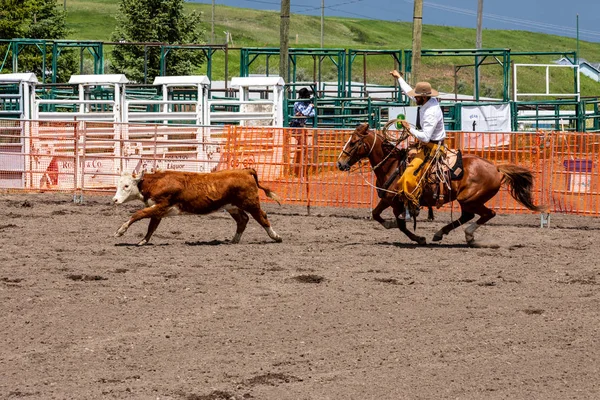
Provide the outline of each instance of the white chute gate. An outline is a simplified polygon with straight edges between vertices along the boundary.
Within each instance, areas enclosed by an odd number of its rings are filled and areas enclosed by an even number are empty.
[[[1,179],[12,179],[5,187],[45,188],[64,185],[89,188],[115,186],[115,173],[143,169],[171,169],[191,171],[211,171],[221,160],[222,124],[231,124],[281,127],[283,123],[283,98],[284,80],[279,77],[254,77],[232,78],[230,88],[238,88],[237,97],[221,99],[209,99],[210,80],[204,76],[157,77],[152,86],[143,88],[147,91],[136,97],[134,87],[123,74],[91,75],[73,75],[67,85],[39,85],[34,74],[9,74],[0,76],[0,84],[17,84],[19,91],[0,97],[1,111],[11,110],[0,115],[0,119],[11,116],[15,119],[10,151],[2,142],[1,152],[14,152],[15,157],[4,158],[0,170],[5,171]],[[85,164],[85,175],[77,172]],[[14,179],[20,179],[20,185],[15,185]],[[0,126],[10,124],[2,120]]]
[[[29,147],[29,137],[22,132],[28,131],[31,117],[31,103],[35,90],[35,86],[38,82],[34,73],[17,73],[13,74],[0,74],[0,118],[5,119],[0,121],[0,159],[0,187],[25,187],[25,176],[24,172],[26,163],[25,149]]]

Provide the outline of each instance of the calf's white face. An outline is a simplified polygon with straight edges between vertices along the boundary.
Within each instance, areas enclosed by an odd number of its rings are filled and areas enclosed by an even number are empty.
[[[142,175],[138,178],[133,177],[132,175],[127,173],[123,173],[120,177],[117,185],[117,189],[116,193],[112,199],[115,204],[120,204],[134,200],[138,199],[143,201],[143,195],[139,192],[138,184],[142,178]]]

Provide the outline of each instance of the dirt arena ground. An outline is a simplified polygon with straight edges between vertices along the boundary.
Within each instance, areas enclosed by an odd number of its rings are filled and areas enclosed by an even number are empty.
[[[273,226],[285,241],[274,244],[255,221],[251,221],[239,245],[228,244],[234,233],[234,221],[226,214],[175,217],[162,222],[148,247],[136,247],[148,222],[135,223],[123,237],[113,238],[113,233],[141,203],[113,206],[107,197],[86,197],[83,205],[74,204],[70,196],[45,194],[0,194],[0,347],[0,399],[181,399],[186,400],[413,399],[600,399],[600,270],[600,219],[552,215],[549,228],[541,229],[539,215],[500,216],[475,233],[481,247],[467,248],[461,228],[439,243],[417,248],[395,230],[386,230],[368,219],[369,210],[313,210],[309,217],[304,208],[264,204]],[[451,216],[440,213],[436,222],[420,221],[418,230],[430,238]]]

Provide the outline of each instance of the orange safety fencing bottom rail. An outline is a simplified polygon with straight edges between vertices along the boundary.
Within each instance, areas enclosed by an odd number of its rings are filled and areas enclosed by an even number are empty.
[[[378,203],[374,176],[367,162],[356,165],[350,173],[337,170],[336,161],[350,134],[350,130],[226,126],[214,127],[120,124],[79,121],[75,122],[0,120],[0,189],[19,191],[58,191],[81,195],[86,192],[113,192],[119,173],[161,169],[203,172],[235,168],[251,167],[256,169],[262,182],[278,193],[285,203],[309,206],[372,208]],[[545,132],[531,133],[512,132],[504,133],[449,132],[446,144],[452,148],[460,148],[466,154],[476,154],[495,163],[513,163],[531,169],[535,177],[534,198],[536,204],[546,204],[551,212],[570,213],[595,216],[600,215],[600,174],[599,169],[600,133]],[[505,188],[487,204],[500,213],[530,213],[513,199]],[[450,210],[450,204],[441,209]]]

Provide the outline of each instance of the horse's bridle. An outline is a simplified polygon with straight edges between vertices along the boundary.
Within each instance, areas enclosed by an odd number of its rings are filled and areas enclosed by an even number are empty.
[[[358,149],[358,145],[356,144],[353,146],[350,152],[345,150],[346,145],[351,141],[352,135],[342,150],[338,159],[344,154],[349,158],[350,162]],[[398,121],[398,119],[392,119],[386,123],[382,130],[382,135],[383,137],[382,142],[388,141],[387,131],[390,126]],[[377,132],[374,132],[374,139],[371,147],[365,157],[369,157],[372,152],[374,148],[379,135]],[[410,131],[404,129],[403,134],[396,141],[396,145],[408,138]],[[391,152],[386,155],[382,161],[372,168],[374,170],[378,168],[388,160],[392,152]],[[368,133],[362,136],[359,141],[363,147],[368,145],[363,141],[368,135]]]
[[[344,153],[349,159],[350,162],[359,148],[359,146],[363,146],[365,149],[369,147],[365,141],[368,136],[368,133],[363,136],[361,136],[359,140],[353,145],[351,151],[346,151],[345,148],[349,143],[352,137],[352,135],[349,140],[346,144],[342,149],[340,156],[338,158]],[[374,134],[374,139],[370,149],[368,149],[368,152],[365,157],[369,157],[373,150],[375,146],[377,139],[377,134]]]

